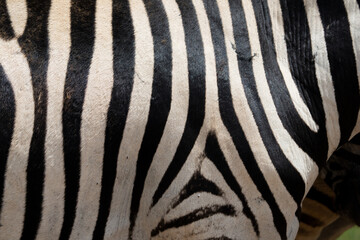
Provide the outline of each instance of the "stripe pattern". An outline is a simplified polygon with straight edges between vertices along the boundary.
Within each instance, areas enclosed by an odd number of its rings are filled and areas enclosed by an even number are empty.
[[[0,143],[0,239],[146,239],[150,238],[231,239],[256,239],[260,238],[294,239],[298,228],[302,200],[316,178],[318,171],[337,147],[359,132],[360,78],[360,49],[358,45],[360,11],[359,1],[347,0],[334,2],[299,0],[152,0],[86,0],[46,1],[40,5],[34,0],[11,1],[0,0]]]

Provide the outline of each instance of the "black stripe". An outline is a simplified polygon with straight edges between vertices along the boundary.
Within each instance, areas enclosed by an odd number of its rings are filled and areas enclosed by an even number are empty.
[[[112,91],[112,95],[107,116],[107,123],[105,139],[102,184],[97,222],[93,234],[93,239],[103,239],[104,237],[106,223],[108,218],[112,199],[112,195],[117,169],[117,159],[122,138],[129,107],[130,100],[133,84],[135,51],[134,40],[134,31],[128,1],[120,0],[113,0],[112,24],[113,38],[113,56],[114,82]]]
[[[221,196],[224,194],[223,193],[216,184],[209,180],[203,177],[199,171],[196,171],[195,173],[189,181],[184,187],[179,194],[174,202],[171,206],[172,210],[173,209],[185,200],[194,194],[200,192],[206,192],[216,196]]]
[[[191,1],[186,2],[181,0],[176,0],[180,10],[184,28],[187,56],[188,60],[189,84],[189,107],[184,131],[181,139],[173,159],[161,180],[152,200],[152,207],[156,204],[173,181],[184,164],[197,138],[204,120],[205,112],[205,60],[202,40],[196,13]]]
[[[286,158],[277,143],[268,122],[256,88],[252,63],[249,59],[251,59],[251,51],[246,21],[242,4],[239,1],[229,0],[232,19],[240,75],[248,103],[251,109],[262,138],[273,163],[280,173],[283,182],[294,199],[300,204],[305,188],[303,181],[296,171]],[[278,206],[260,169],[259,168],[244,134],[238,121],[232,105],[231,93],[228,82],[219,82],[219,92],[220,110],[224,123],[228,130],[243,162],[249,174],[263,197],[269,205],[272,212],[276,228],[282,238],[286,238],[286,221]]]
[[[302,0],[296,0],[292,1],[280,0],[281,4],[287,50],[288,57],[291,73],[294,81],[315,122],[319,125],[319,130],[316,134],[307,128],[301,127],[301,131],[297,131],[296,133],[302,140],[300,145],[320,166],[324,164],[327,157],[328,148],[327,143],[327,137],[325,123],[325,116],[321,96],[316,77],[315,63],[312,51],[310,32],[305,9],[304,4]],[[290,132],[295,132],[290,130],[290,125],[285,125]],[[301,135],[297,132],[302,132],[305,133]],[[297,125],[297,121],[291,125]],[[289,121],[293,121],[291,117]]]
[[[32,78],[33,92],[35,107],[34,130],[30,146],[27,170],[27,178],[26,203],[24,225],[21,239],[35,239],[41,218],[43,195],[43,189],[45,165],[44,154],[44,149],[46,130],[47,96],[47,87],[46,83],[48,60],[48,40],[47,23],[50,7],[50,1],[43,1],[41,5],[35,0],[27,0],[27,6],[28,18],[24,34],[18,40],[20,46],[28,61]]]
[[[326,207],[330,210],[334,212],[335,212],[334,203],[334,199],[333,199],[329,196],[325,194],[319,190],[313,187],[312,187],[308,193],[306,197],[307,198],[315,201],[318,202]]]
[[[357,0],[358,6],[360,9],[360,0]]]
[[[207,137],[205,149],[205,153],[209,160],[213,162],[216,167],[221,173],[223,177],[228,185],[234,192],[242,203],[243,207],[243,212],[247,218],[249,218],[256,234],[259,236],[259,227],[255,217],[249,206],[240,186],[233,174],[220,148],[216,135],[213,133],[209,133],[208,137]]]
[[[62,112],[63,130],[64,161],[65,175],[65,195],[64,218],[61,232],[60,239],[68,239],[71,233],[75,218],[77,201],[80,181],[80,149],[81,141],[80,137],[81,117],[85,91],[92,57],[93,53],[95,33],[95,1],[79,0],[72,0],[71,5],[71,47],[65,82],[64,95],[64,103]]]
[[[197,209],[193,211],[193,212],[181,217],[175,219],[168,222],[165,222],[162,218],[162,220],[155,229],[152,230],[151,235],[153,237],[157,236],[157,235],[166,230],[172,228],[178,228],[192,223],[196,221],[198,221],[202,219],[208,218],[216,214],[220,214],[220,213],[226,216],[230,216],[234,217],[236,216],[236,212],[233,206],[231,205],[215,205],[211,206]]]
[[[355,166],[358,166],[360,163],[360,155],[358,155],[352,152],[342,148],[341,148],[335,152],[334,155],[342,160],[339,161],[346,165],[352,163],[350,164],[355,164]]]
[[[353,137],[350,142],[352,143],[350,144],[353,144],[360,145],[360,133],[359,133]]]
[[[15,107],[16,109],[15,102],[14,93],[10,82],[7,77],[1,65],[0,66],[0,103],[1,101],[0,108],[0,141],[0,217],[1,213],[3,200],[4,187],[6,166],[7,166],[7,162],[9,151],[11,144],[11,140],[13,133],[14,129],[15,113]]]
[[[160,0],[144,0],[145,5],[149,19],[153,38],[154,50],[154,71],[151,100],[148,120],[138,157],[136,169],[136,173],[132,195],[132,198],[130,211],[130,238],[132,238],[132,233],[139,207],[140,201],[144,186],[146,177],[155,153],[163,133],[170,109],[171,103],[171,96],[172,58],[172,48],[169,27],[166,13]]]
[[[335,1],[319,0],[317,1],[321,18],[325,33],[325,37],[331,73],[335,90],[336,101],[339,114],[339,120],[341,135],[340,145],[348,141],[357,119],[359,108],[360,100],[358,80],[355,57],[352,42],[349,23],[345,7],[343,1]]]
[[[11,23],[10,16],[9,16],[7,7],[6,0],[0,0],[0,38],[4,39],[5,40],[9,40],[15,37],[15,34],[12,28]]]

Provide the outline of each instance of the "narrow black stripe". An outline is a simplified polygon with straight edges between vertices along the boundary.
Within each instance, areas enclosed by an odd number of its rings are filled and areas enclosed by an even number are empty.
[[[224,77],[224,69],[228,72],[228,66],[222,66],[222,73],[218,71],[218,87],[220,114],[225,125],[229,132],[237,150],[251,178],[254,182],[262,196],[269,205],[272,212],[276,228],[282,238],[286,238],[286,221],[277,204],[262,173],[259,168],[237,118],[232,102],[229,80],[227,74]],[[269,140],[264,144],[268,146],[267,150],[277,157],[282,153],[273,137],[268,139],[267,135],[272,133],[270,127],[266,121],[266,118],[256,89],[251,60],[252,58],[245,17],[242,5],[239,1],[229,0],[230,7],[237,53],[239,68],[246,95],[251,108],[254,114],[255,119],[259,127],[263,127],[263,131],[259,130],[263,138]],[[213,33],[213,40],[215,47],[216,55],[225,53],[222,29],[218,29],[218,33]],[[217,67],[220,68],[221,62],[217,59]],[[215,43],[222,43],[222,47],[220,46]],[[293,181],[290,177],[289,181]],[[220,47],[223,49],[220,51]]]
[[[180,10],[184,28],[187,56],[188,60],[189,94],[189,107],[184,131],[181,139],[173,159],[161,180],[152,200],[152,207],[156,204],[173,181],[184,164],[197,138],[204,120],[205,112],[205,60],[202,40],[196,13],[191,1],[185,2],[186,1],[176,0]]]
[[[331,73],[335,90],[336,101],[339,114],[339,120],[341,135],[340,145],[348,141],[357,119],[359,108],[360,100],[358,80],[355,57],[352,42],[349,23],[345,7],[343,1],[336,1],[318,0],[319,11],[325,33],[325,37]]]
[[[171,103],[171,96],[172,58],[172,48],[169,27],[166,13],[160,0],[144,0],[145,5],[149,19],[153,38],[154,50],[154,71],[151,100],[148,120],[138,157],[130,211],[130,238],[132,238],[132,233],[139,207],[140,201],[144,186],[146,177],[155,153],[163,133],[170,109]]]
[[[65,175],[65,195],[64,218],[61,232],[60,239],[68,239],[71,233],[75,218],[77,201],[80,181],[80,149],[81,141],[80,137],[81,117],[85,91],[92,57],[93,53],[95,28],[94,24],[95,18],[95,1],[79,0],[72,0],[71,5],[71,47],[65,82],[64,95],[64,103],[62,112],[63,130],[64,161]]]
[[[360,9],[360,0],[357,0],[358,6]]]
[[[221,196],[224,194],[223,193],[216,184],[209,180],[203,177],[199,171],[196,171],[195,173],[189,181],[184,187],[179,194],[177,198],[171,206],[172,210],[182,202],[194,194],[200,192],[207,192],[212,194],[216,196]]]
[[[301,127],[301,132],[305,133],[299,137],[304,140],[302,141],[300,146],[304,149],[308,149],[305,151],[320,165],[324,164],[327,157],[327,151],[328,151],[326,130],[325,123],[325,116],[321,96],[316,77],[315,63],[312,51],[310,32],[305,9],[304,4],[302,0],[286,1],[288,0],[281,0],[282,15],[283,19],[288,58],[291,72],[293,78],[303,99],[307,106],[314,120],[319,126],[319,131],[315,133],[306,128]],[[305,134],[308,138],[303,138]],[[297,124],[296,121],[293,126]]]
[[[208,137],[207,137],[205,149],[205,153],[209,160],[213,162],[217,169],[220,171],[229,187],[232,189],[242,203],[243,207],[243,212],[247,218],[249,218],[253,226],[255,232],[259,237],[259,227],[255,217],[253,213],[248,205],[247,201],[242,191],[241,187],[232,173],[228,164],[221,150],[217,139],[215,133],[209,133]]]
[[[15,102],[14,93],[11,84],[8,79],[1,65],[0,66],[0,103],[1,101],[0,108],[0,141],[0,217],[1,213],[3,200],[4,187],[6,166],[7,166],[7,162],[9,151],[11,145],[11,141],[14,129],[15,111],[16,105],[15,107]]]
[[[351,163],[356,165],[354,166],[358,166],[360,163],[360,155],[358,155],[352,152],[342,148],[341,148],[335,152],[334,155],[342,160],[339,161],[343,161],[343,163],[347,165],[347,164]],[[331,161],[330,159],[329,161]]]
[[[93,234],[93,239],[103,239],[104,237],[106,223],[108,218],[112,199],[112,195],[117,169],[117,159],[122,138],[129,107],[130,99],[133,85],[135,49],[134,42],[134,33],[128,1],[120,0],[113,0],[112,24],[113,38],[113,57],[114,81],[111,99],[107,116],[107,123],[105,139],[102,184],[97,222]]]
[[[360,133],[359,133],[353,137],[350,142],[352,143],[350,144],[360,145]]]
[[[233,206],[231,205],[213,205],[215,206],[206,207],[198,209],[184,216],[175,219],[168,222],[165,222],[162,218],[162,220],[155,229],[152,230],[151,235],[153,237],[168,229],[173,228],[178,228],[192,223],[196,221],[198,221],[202,219],[208,218],[216,214],[220,214],[220,213],[226,216],[236,216],[236,212]]]
[[[0,0],[0,38],[4,39],[5,40],[9,40],[14,37],[15,37],[15,34],[12,28],[11,23],[10,16],[9,16],[7,7],[6,0]]]
[[[307,198],[315,201],[318,202],[326,207],[332,211],[335,212],[334,203],[334,199],[324,193],[320,190],[316,189],[317,188],[312,187],[308,193],[306,197]]]
[[[48,40],[47,23],[50,7],[50,1],[43,1],[41,5],[35,0],[27,0],[27,6],[28,18],[24,34],[20,37],[18,41],[21,48],[26,57],[29,64],[33,88],[33,94],[35,106],[34,128],[30,146],[27,170],[26,195],[26,203],[24,224],[21,239],[35,239],[41,218],[43,195],[44,174],[45,168],[44,149],[46,130],[47,96],[47,86],[46,82],[48,61]]]

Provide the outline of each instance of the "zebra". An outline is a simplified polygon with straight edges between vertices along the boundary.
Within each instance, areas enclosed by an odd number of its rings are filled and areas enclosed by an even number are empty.
[[[358,177],[359,173],[360,147],[360,135],[358,134],[349,142],[345,144],[331,156],[326,165],[321,171],[318,177],[303,202],[300,218],[300,226],[296,239],[300,240],[321,239],[327,240],[336,239],[344,232],[356,224],[359,225],[358,197],[359,193],[357,185],[359,181]]]
[[[0,223],[0,239],[294,239],[299,226],[301,202],[317,177],[319,170],[336,149],[360,132],[359,101],[360,51],[359,0],[328,1],[324,0],[155,0],[46,0],[41,2],[33,0],[0,0],[0,7]]]

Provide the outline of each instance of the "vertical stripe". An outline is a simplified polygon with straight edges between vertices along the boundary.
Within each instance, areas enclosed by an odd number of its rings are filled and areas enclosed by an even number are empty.
[[[161,180],[154,194],[152,202],[152,207],[156,204],[175,178],[184,164],[198,136],[204,120],[205,110],[205,63],[203,45],[195,10],[191,2],[185,3],[181,1],[177,1],[181,13],[185,34],[186,50],[188,59],[189,97],[189,108],[184,131],[176,152],[169,166]]]
[[[78,198],[78,205],[76,209],[76,217],[71,235],[71,239],[90,239],[92,235],[92,230],[95,226],[99,205],[104,147],[106,125],[107,119],[106,119],[113,83],[113,74],[112,29],[111,25],[112,21],[112,1],[108,0],[96,0],[95,27],[95,37],[94,50],[90,67],[87,85],[85,92],[82,115],[81,126],[81,157],[80,180],[80,186]]]
[[[11,25],[14,32],[15,36],[20,37],[23,33],[25,29],[27,23],[28,15],[29,14],[27,7],[27,0],[20,0],[14,1],[10,0],[6,0],[7,9],[9,14],[10,18]]]
[[[65,194],[64,219],[61,231],[60,239],[68,239],[70,235],[74,222],[80,181],[80,151],[81,141],[80,137],[81,115],[83,107],[85,90],[93,51],[94,41],[95,1],[77,0],[72,0],[71,5],[71,47],[69,60],[67,68],[64,93],[64,103],[62,111],[63,131],[64,160],[65,174]]]
[[[15,111],[15,102],[14,93],[10,82],[6,75],[2,66],[0,65],[0,116],[1,116],[0,121],[0,217],[1,213],[3,200],[5,174],[11,140],[14,131]]]
[[[5,178],[5,187],[3,195],[3,205],[1,214],[0,239],[19,239],[21,235],[22,224],[24,220],[25,206],[26,182],[26,170],[31,140],[33,134],[34,118],[34,102],[32,80],[27,58],[21,53],[21,49],[16,40],[6,42],[0,41],[0,62],[13,88],[15,100],[15,118],[13,135],[8,157]]]
[[[125,127],[117,161],[118,165],[113,193],[113,197],[105,233],[105,238],[122,239],[128,239],[130,223],[130,209],[133,186],[133,182],[135,177],[138,154],[146,127],[151,98],[154,67],[154,48],[149,21],[144,4],[142,0],[131,0],[129,3],[133,27],[135,47],[135,61],[133,87],[131,94],[129,109],[126,119]],[[118,86],[123,88],[123,85]],[[116,67],[114,69],[116,74]]]
[[[63,145],[62,124],[62,112],[64,89],[66,75],[66,71],[70,50],[70,0],[64,1],[53,1],[51,5],[48,23],[49,45],[49,61],[47,75],[48,103],[47,112],[47,127],[45,141],[45,178],[43,194],[44,196],[42,218],[39,228],[37,239],[59,239],[64,211],[64,190],[65,190]]]
[[[102,239],[104,236],[106,223],[109,215],[110,208],[117,169],[117,159],[129,108],[130,100],[133,84],[135,57],[134,32],[128,1],[116,0],[113,3],[112,21],[113,45],[113,62],[114,80],[107,118],[106,134],[104,150],[103,168],[101,184],[101,193],[99,205],[100,205],[96,225],[93,234],[93,239]]]
[[[356,65],[356,61],[353,49],[350,28],[345,7],[343,1],[333,1],[319,0],[317,1],[324,30],[324,34],[328,53],[329,64],[335,91],[336,102],[338,107],[339,114],[340,134],[341,132],[340,145],[341,145],[349,139],[356,122],[360,104],[359,86]]]
[[[352,40],[353,50],[355,55],[356,63],[357,74],[359,87],[359,92],[360,90],[360,45],[358,44],[360,41],[360,31],[358,30],[360,26],[359,22],[360,16],[360,5],[355,2],[351,0],[345,0],[344,3],[347,11],[348,19],[350,25],[350,29]],[[360,107],[359,110],[357,118],[357,123],[353,130],[352,134],[351,134],[350,138],[355,137],[356,133],[360,132]]]
[[[15,37],[15,34],[13,29],[11,25],[10,16],[9,16],[7,7],[6,0],[0,0],[0,38],[2,38],[4,40],[9,40],[14,37]]]
[[[145,5],[149,19],[151,30],[153,36],[154,52],[154,73],[151,100],[149,114],[144,136],[138,156],[136,171],[131,203],[130,224],[130,239],[131,237],[137,215],[146,177],[155,153],[163,133],[170,109],[172,80],[171,78],[172,68],[172,49],[168,22],[164,8],[160,0],[151,1],[149,0],[144,0]]]
[[[323,106],[325,114],[327,138],[328,140],[328,158],[337,147],[340,140],[339,117],[335,98],[334,89],[330,72],[330,69],[324,34],[324,30],[321,23],[319,10],[315,1],[309,0],[304,0],[304,3],[310,31],[312,54],[314,57],[315,65],[315,69],[318,87],[319,88]]]
[[[284,28],[284,32],[279,36],[285,36],[286,45],[279,48],[287,48],[287,53],[282,53],[289,59],[289,67],[292,76],[297,86],[301,91],[304,100],[310,108],[311,115],[314,117],[315,122],[319,124],[319,128],[316,134],[306,131],[306,134],[312,139],[318,138],[316,144],[312,141],[304,139],[305,144],[301,144],[308,149],[312,146],[315,147],[310,154],[318,163],[323,163],[326,158],[327,160],[327,146],[324,109],[322,105],[320,91],[316,81],[315,64],[311,46],[310,31],[307,20],[303,0],[297,0],[289,2],[284,0],[280,0],[281,11],[279,6],[271,12],[272,14],[273,28],[275,28],[278,24],[275,19],[283,19],[282,24]],[[283,12],[281,17],[276,18],[275,12],[279,11]],[[282,40],[280,39],[275,39],[275,43]],[[272,4],[269,4],[270,9],[273,9]],[[274,34],[275,38],[279,34]]]
[[[20,46],[29,64],[32,79],[33,91],[33,95],[35,106],[34,132],[31,141],[27,170],[26,188],[26,209],[25,213],[24,226],[21,239],[34,239],[37,233],[41,218],[43,195],[43,187],[45,166],[44,151],[46,128],[47,100],[47,86],[46,82],[48,62],[48,37],[47,24],[50,6],[50,1],[43,2],[42,4],[38,4],[37,1],[27,0],[28,19],[26,27],[23,34],[18,40]]]

